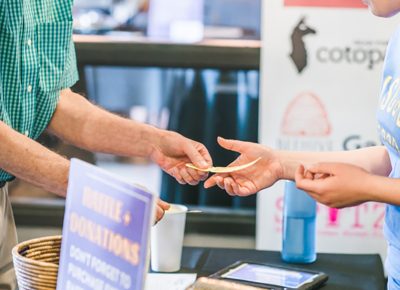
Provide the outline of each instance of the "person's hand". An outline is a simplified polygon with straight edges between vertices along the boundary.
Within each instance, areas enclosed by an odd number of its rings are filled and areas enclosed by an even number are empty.
[[[255,193],[264,188],[271,186],[278,180],[281,175],[282,168],[278,160],[274,155],[273,151],[259,144],[234,140],[227,140],[219,137],[218,142],[223,148],[240,153],[241,155],[232,163],[228,166],[236,166],[245,164],[251,162],[260,157],[262,158],[254,165],[246,169],[231,173],[221,174],[216,174],[209,178],[205,183],[205,188],[209,188],[218,185],[221,189],[225,189],[229,195],[247,196]]]
[[[170,206],[170,204],[158,198],[156,204],[156,223],[157,223],[164,217],[165,213],[165,211],[169,210]]]
[[[161,167],[165,171],[176,179],[181,184],[185,184],[196,185],[207,178],[208,174],[186,167],[186,163],[191,163],[200,168],[207,168],[212,166],[212,160],[208,151],[203,144],[197,142],[184,137],[177,133],[169,131],[163,131],[159,144],[156,145],[155,148],[151,154],[151,159]]]
[[[371,176],[368,172],[361,168],[353,165],[342,163],[321,163],[310,166],[307,170],[301,164],[296,171],[295,175],[296,187],[305,191],[313,198],[317,201],[330,207],[339,208],[354,206],[370,200],[366,186],[366,180]]]

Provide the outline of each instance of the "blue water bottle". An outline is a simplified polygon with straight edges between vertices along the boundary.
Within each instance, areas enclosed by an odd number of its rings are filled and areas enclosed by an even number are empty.
[[[313,263],[316,259],[316,251],[315,247],[316,233],[316,202],[305,192],[297,188],[294,182],[287,181],[285,185],[284,198],[283,226],[282,241],[282,258],[285,262],[294,263]]]

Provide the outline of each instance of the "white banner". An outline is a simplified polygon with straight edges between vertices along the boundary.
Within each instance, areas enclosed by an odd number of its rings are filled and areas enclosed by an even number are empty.
[[[329,1],[303,0],[265,0],[263,4],[263,36],[261,97],[260,112],[260,143],[281,150],[314,151],[349,150],[372,145],[379,144],[375,117],[386,45],[398,19],[384,19],[375,17],[361,4],[361,0],[333,0]],[[382,233],[385,205],[376,203],[368,203],[360,206],[341,210],[331,209],[319,204],[317,223],[317,252],[366,253],[379,253],[384,257],[386,245]],[[283,182],[277,184],[258,195],[257,222],[257,249],[281,250],[281,238]]]

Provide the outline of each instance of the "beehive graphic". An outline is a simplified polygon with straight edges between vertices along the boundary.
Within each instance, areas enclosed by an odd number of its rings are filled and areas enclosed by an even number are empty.
[[[331,134],[331,127],[325,107],[319,98],[313,92],[304,92],[296,96],[289,104],[282,119],[281,130],[282,134],[290,136],[307,137],[323,137]]]

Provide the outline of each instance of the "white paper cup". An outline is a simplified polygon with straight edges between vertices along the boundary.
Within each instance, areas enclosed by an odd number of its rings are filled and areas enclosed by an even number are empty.
[[[156,225],[152,227],[151,234],[151,266],[153,271],[160,272],[176,272],[180,270],[181,264],[181,258],[182,252],[186,218],[186,214],[188,209],[186,206],[172,204],[170,209],[166,211],[162,220]]]

